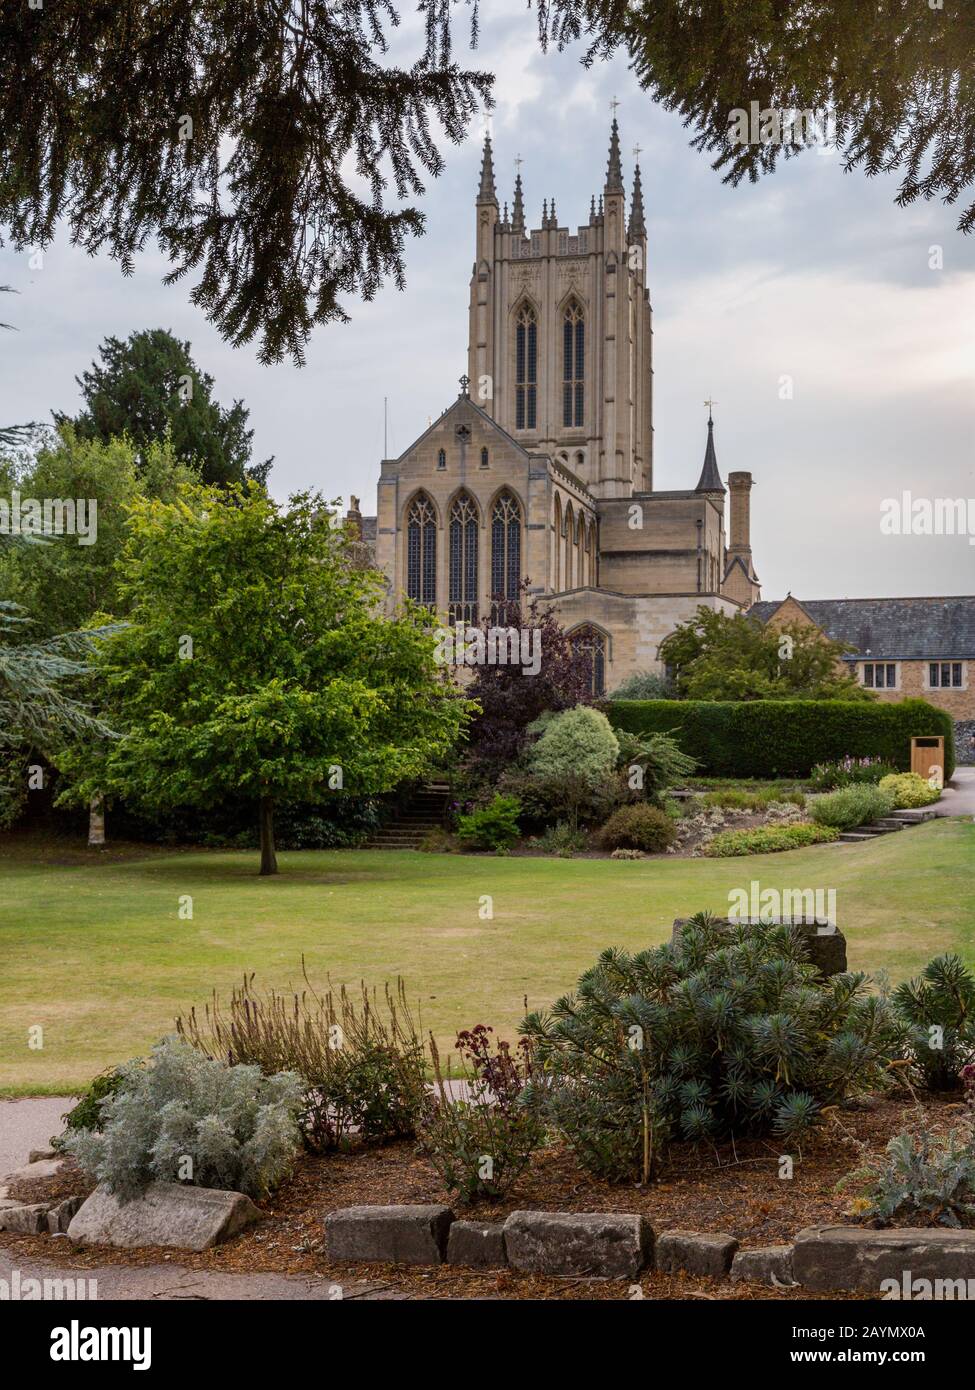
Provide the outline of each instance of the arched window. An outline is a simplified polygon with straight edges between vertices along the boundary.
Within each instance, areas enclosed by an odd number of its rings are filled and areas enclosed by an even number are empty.
[[[581,513],[576,523],[575,544],[576,578],[577,587],[581,587],[585,584],[584,571],[584,556],[583,539],[584,525]]]
[[[438,452],[437,465],[438,469],[446,469],[446,452],[442,447]]]
[[[521,508],[515,497],[506,490],[497,497],[492,510],[491,533],[491,592],[493,600],[517,601],[520,596],[521,572]]]
[[[419,494],[410,506],[407,522],[407,594],[410,599],[432,607],[436,605],[436,516],[431,502],[425,495]]]
[[[489,465],[489,452],[487,447],[482,447],[481,451],[480,464],[481,468],[487,468]]]
[[[468,494],[460,494],[451,505],[449,521],[449,621],[476,624],[478,620],[477,596],[478,562],[478,519],[476,507]]]
[[[570,428],[582,427],[584,419],[584,382],[585,328],[583,310],[574,298],[566,307],[563,316],[563,427]]]
[[[516,428],[532,430],[536,428],[537,339],[537,320],[533,309],[526,303],[519,312],[516,321]]]
[[[605,694],[605,639],[598,630],[589,625],[575,630],[569,636],[574,647],[587,653],[590,660],[590,690],[595,697]]]

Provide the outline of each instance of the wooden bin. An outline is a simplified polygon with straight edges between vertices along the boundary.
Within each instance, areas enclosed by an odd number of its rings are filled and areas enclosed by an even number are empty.
[[[929,781],[936,768],[940,776],[940,785],[944,786],[944,738],[940,736],[923,736],[911,738],[911,771]]]

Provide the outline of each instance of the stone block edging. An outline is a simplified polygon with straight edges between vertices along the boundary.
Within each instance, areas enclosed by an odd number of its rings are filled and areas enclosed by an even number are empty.
[[[457,1220],[450,1208],[423,1206],[364,1207],[335,1210],[325,1218],[326,1248],[331,1258],[358,1262],[441,1264],[467,1268],[508,1268],[548,1276],[632,1279],[647,1269],[783,1287],[802,1286],[814,1292],[849,1291],[881,1292],[882,1281],[894,1279],[967,1280],[975,1290],[975,1230],[904,1228],[881,1230],[850,1226],[823,1226],[800,1230],[793,1244],[739,1248],[737,1240],[726,1233],[667,1230],[655,1233],[643,1216],[634,1213],[514,1211],[503,1221]]]

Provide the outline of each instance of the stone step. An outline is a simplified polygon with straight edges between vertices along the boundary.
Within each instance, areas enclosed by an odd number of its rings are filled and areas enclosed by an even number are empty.
[[[875,824],[891,831],[897,831],[901,830],[911,823],[891,817],[881,817]]]
[[[839,842],[852,843],[868,842],[875,838],[874,836],[856,831],[848,831],[840,834],[838,838]]]
[[[931,808],[908,808],[890,812],[891,817],[908,824],[915,824],[936,818],[936,814]]]

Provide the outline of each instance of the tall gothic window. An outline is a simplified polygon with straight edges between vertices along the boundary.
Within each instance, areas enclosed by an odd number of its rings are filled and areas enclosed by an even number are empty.
[[[436,606],[436,516],[431,502],[425,495],[419,494],[410,506],[407,521],[407,594],[410,599],[431,607]]]
[[[526,303],[519,312],[516,321],[516,428],[534,430],[536,425],[537,355],[537,320],[533,309]]]
[[[605,692],[605,641],[603,635],[596,629],[590,626],[584,626],[571,633],[570,640],[575,648],[585,651],[590,659],[590,689],[593,696],[602,696]]]
[[[478,519],[476,509],[470,495],[462,494],[451,505],[449,521],[449,614],[451,622],[477,623],[478,536]]]
[[[495,502],[492,512],[491,535],[491,586],[492,598],[496,600],[517,601],[520,596],[521,572],[521,507],[511,492],[506,491],[501,493]]]
[[[572,299],[566,307],[563,318],[563,427],[569,428],[582,427],[584,420],[584,382],[585,326],[583,312],[578,302]]]

